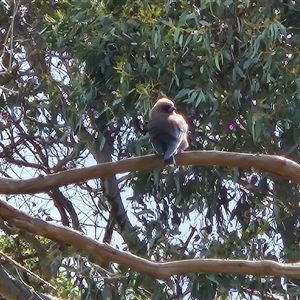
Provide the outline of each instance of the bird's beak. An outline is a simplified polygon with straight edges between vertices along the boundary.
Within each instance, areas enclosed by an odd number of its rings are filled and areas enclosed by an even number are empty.
[[[170,113],[177,110],[178,109],[174,106],[171,106],[168,110],[169,114]]]

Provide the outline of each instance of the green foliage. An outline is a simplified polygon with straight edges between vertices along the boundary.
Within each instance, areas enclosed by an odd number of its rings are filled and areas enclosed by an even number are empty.
[[[166,95],[174,99],[180,111],[185,114],[190,128],[190,150],[214,150],[282,155],[299,162],[300,116],[299,5],[294,1],[234,1],[230,0],[200,1],[175,0],[171,1],[124,0],[120,1],[76,1],[28,1],[23,18],[17,19],[13,36],[8,25],[14,8],[0,2],[1,44],[3,48],[0,79],[0,98],[3,127],[1,147],[5,166],[1,172],[2,176],[12,176],[8,170],[10,165],[34,168],[36,176],[87,165],[84,157],[105,153],[105,161],[153,153],[149,140],[136,129],[136,120],[146,121],[150,109],[157,96]],[[145,248],[147,258],[159,261],[199,257],[261,259],[273,258],[287,262],[299,261],[299,187],[292,182],[253,170],[212,166],[190,166],[182,168],[147,171],[128,174],[120,186],[132,192],[132,197],[123,200],[134,229]],[[57,265],[52,263],[51,283],[58,286],[61,297],[77,299],[163,299],[189,297],[193,299],[226,299],[232,295],[241,297],[280,295],[286,297],[299,295],[298,280],[285,278],[283,284],[272,278],[260,279],[252,276],[212,274],[190,274],[186,276],[173,276],[168,283],[157,283],[142,275],[105,265],[105,274],[90,262],[81,262],[90,271],[81,277],[81,265],[74,261],[75,254],[61,252],[55,257]],[[96,182],[75,185],[73,194],[67,189],[61,192],[68,200],[79,193],[88,213],[78,205],[74,211],[96,218],[91,222],[96,229],[99,216],[109,223],[107,217],[113,210],[105,192],[105,184]],[[69,208],[62,224],[78,228],[86,223],[74,217],[73,211]],[[17,156],[21,148],[33,152],[35,166],[25,159],[22,164]],[[4,252],[13,254],[14,248],[6,238],[1,247]],[[19,66],[17,53],[22,54],[29,66],[25,71]],[[51,201],[59,212],[59,202],[50,192]],[[124,248],[136,254],[140,250],[126,244]],[[20,246],[19,253],[26,254],[31,247]],[[27,267],[32,269],[39,259],[35,258]],[[70,271],[64,275],[58,271],[61,266]],[[117,224],[118,232],[124,238],[121,224]],[[65,164],[60,162],[67,157],[71,159]],[[28,205],[30,213],[34,214],[33,206]],[[89,134],[92,142],[87,141],[85,134]],[[16,140],[18,134],[23,138]]]

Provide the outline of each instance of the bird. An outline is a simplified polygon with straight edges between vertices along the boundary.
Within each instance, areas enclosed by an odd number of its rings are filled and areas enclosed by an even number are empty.
[[[176,108],[172,100],[166,97],[161,97],[163,98],[158,98],[158,100],[150,111],[149,118],[148,129],[151,143],[156,153],[163,156],[166,165],[176,165],[175,161],[174,156],[177,152],[182,152],[189,146],[187,138],[188,129],[188,125],[186,121],[182,115],[176,112]]]

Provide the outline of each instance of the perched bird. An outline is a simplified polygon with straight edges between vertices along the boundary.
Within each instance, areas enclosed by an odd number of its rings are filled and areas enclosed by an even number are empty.
[[[164,97],[159,99],[151,110],[149,119],[148,128],[152,145],[154,149],[159,155],[163,155],[166,164],[175,164],[174,155],[179,151],[183,151],[188,147],[187,134],[188,130],[188,126],[183,116],[177,113],[176,112],[176,108],[174,104],[170,99]]]

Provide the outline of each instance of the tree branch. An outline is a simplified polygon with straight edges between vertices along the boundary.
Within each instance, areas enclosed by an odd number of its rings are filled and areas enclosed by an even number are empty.
[[[7,274],[2,266],[2,264],[0,264],[0,292],[2,296],[9,300],[22,299],[42,300],[40,299],[49,300],[58,300],[58,298],[57,298],[43,294],[37,293],[29,286],[24,283],[23,283],[18,280],[14,279]]]
[[[133,250],[140,255],[144,255],[146,251],[145,243],[141,242],[138,235],[129,219],[120,194],[120,190],[118,184],[115,174],[108,176],[101,176],[101,183],[103,194],[110,206],[110,214],[109,221],[107,224],[105,232],[104,241],[109,243],[111,239],[112,233],[116,225],[119,232],[122,236],[124,240],[127,244],[130,250]],[[110,146],[111,142],[106,141],[104,147],[100,150],[96,148],[93,137],[82,127],[78,135],[80,136],[81,140],[85,142],[88,148],[98,164],[108,163],[112,161],[112,147]]]
[[[43,177],[39,177],[26,180],[18,180],[6,178],[0,178],[0,193],[5,194],[31,194],[48,191],[52,188],[85,181],[98,178],[103,178],[120,173],[163,168],[164,163],[161,157],[153,155],[148,155],[142,157],[132,158],[116,162],[103,163],[95,166],[79,169],[72,169],[53,174]],[[176,160],[178,165],[213,165],[233,167],[255,168],[262,171],[266,171],[286,178],[294,181],[300,184],[300,165],[293,161],[281,156],[263,155],[243,153],[226,152],[218,151],[191,151],[177,154]]]
[[[70,245],[94,255],[100,264],[105,260],[117,263],[123,266],[157,279],[166,280],[172,275],[183,275],[194,272],[212,273],[210,272],[223,273],[250,274],[258,276],[280,276],[300,277],[300,264],[286,264],[268,260],[260,261],[234,260],[230,259],[226,260],[216,259],[194,259],[178,261],[164,262],[154,262],[114,248],[107,244],[99,242],[91,238],[86,236],[82,233],[69,228],[51,224],[44,221],[38,218],[31,217],[3,201],[0,201],[0,216],[12,225],[35,234],[66,244]]]

